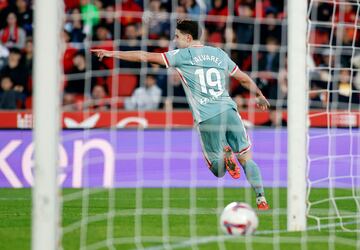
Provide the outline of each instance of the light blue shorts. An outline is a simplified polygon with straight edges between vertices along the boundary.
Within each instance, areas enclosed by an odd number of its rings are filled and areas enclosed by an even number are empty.
[[[198,125],[198,130],[200,134],[201,142],[204,154],[206,159],[210,166],[214,163],[219,161],[223,161],[223,150],[225,146],[230,146],[235,154],[243,154],[251,149],[251,144],[249,140],[244,126],[240,116],[238,112],[234,109],[230,109],[209,119],[202,122]]]

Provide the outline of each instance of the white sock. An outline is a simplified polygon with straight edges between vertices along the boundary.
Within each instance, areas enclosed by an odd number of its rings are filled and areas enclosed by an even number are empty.
[[[262,202],[265,202],[266,204],[266,200],[264,196],[260,196],[256,198],[256,203],[259,204]]]

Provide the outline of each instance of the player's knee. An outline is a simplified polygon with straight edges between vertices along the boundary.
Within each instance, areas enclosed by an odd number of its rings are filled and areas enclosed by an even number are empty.
[[[238,158],[239,161],[242,166],[244,166],[246,164],[247,160],[242,158]]]
[[[251,152],[249,151],[241,155],[238,155],[237,158],[241,165],[244,166],[245,166],[246,162],[251,159]]]

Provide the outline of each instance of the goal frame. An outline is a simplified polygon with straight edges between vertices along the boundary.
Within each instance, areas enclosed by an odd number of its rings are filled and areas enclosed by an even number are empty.
[[[293,0],[288,2],[288,125],[287,129],[288,133],[288,151],[287,155],[288,163],[288,178],[287,207],[287,227],[288,231],[301,231],[306,230],[307,223],[306,216],[306,180],[307,158],[307,110],[308,112],[307,91],[308,87],[306,69],[307,47],[307,1],[299,1]]]
[[[34,63],[34,128],[33,132],[35,148],[35,176],[32,199],[33,203],[32,211],[32,249],[41,250],[51,250],[61,248],[60,239],[60,209],[59,202],[60,198],[57,175],[58,169],[59,136],[60,126],[60,97],[59,93],[60,89],[60,28],[61,22],[60,15],[62,4],[62,0],[36,0],[34,7],[34,21],[35,25],[34,34],[34,44],[35,48]]]

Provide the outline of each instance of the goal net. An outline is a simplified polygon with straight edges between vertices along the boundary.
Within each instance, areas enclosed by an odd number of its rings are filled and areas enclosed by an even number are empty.
[[[298,190],[306,195],[306,230],[299,232],[287,232],[287,163],[287,124],[298,122],[287,118],[288,90],[293,83],[288,79],[287,58],[289,51],[287,35],[288,15],[288,1],[256,0],[175,1],[153,0],[79,1],[65,1],[65,12],[63,36],[65,51],[63,59],[64,81],[61,96],[63,102],[58,177],[61,186],[59,248],[68,249],[256,249],[263,248],[284,249],[299,246],[303,249],[360,248],[359,202],[360,126],[359,96],[360,82],[360,5],[360,1],[312,0],[308,2],[306,71],[305,80],[308,109],[306,115],[308,120],[307,131],[303,135],[307,140],[305,172],[307,190]],[[90,49],[125,50],[142,50],[154,52],[164,52],[175,48],[173,41],[177,18],[189,18],[199,21],[204,28],[203,43],[222,48],[242,70],[250,75],[271,103],[270,111],[261,111],[256,107],[253,96],[228,78],[227,88],[237,105],[252,144],[253,158],[260,168],[266,197],[271,209],[263,212],[257,211],[260,223],[253,237],[233,237],[224,235],[219,226],[220,215],[223,208],[232,201],[246,202],[256,209],[255,195],[243,172],[240,180],[234,180],[227,174],[222,178],[217,178],[209,171],[181,84],[181,79],[174,71],[151,64],[127,62],[108,58],[100,61],[90,53]],[[150,97],[138,94],[151,88],[158,94]]]
[[[359,225],[359,132],[359,82],[359,57],[360,53],[359,30],[359,20],[360,8],[359,1],[311,1],[309,6],[308,19],[308,56],[309,100],[310,110],[308,115],[310,127],[320,119],[326,120],[326,128],[310,129],[308,136],[308,217],[320,228],[325,225],[337,225],[331,232],[335,236],[335,230],[350,231],[359,231]],[[325,188],[326,192],[322,195],[318,195],[318,191]]]

